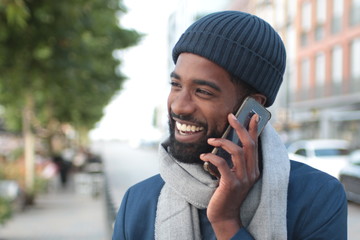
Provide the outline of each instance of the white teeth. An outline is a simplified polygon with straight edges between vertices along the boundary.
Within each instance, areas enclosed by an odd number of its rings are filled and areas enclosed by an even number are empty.
[[[202,127],[199,127],[194,125],[190,125],[182,124],[178,122],[176,122],[176,126],[179,131],[186,132],[196,132],[201,131],[205,128]]]

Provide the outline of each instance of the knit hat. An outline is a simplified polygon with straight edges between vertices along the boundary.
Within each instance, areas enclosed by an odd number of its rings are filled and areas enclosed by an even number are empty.
[[[272,105],[282,82],[284,72],[286,63],[286,52],[282,41],[280,37],[268,23],[258,17],[247,13],[236,11],[223,11],[210,14],[198,20],[189,27],[182,35],[173,49],[173,61],[176,64],[179,55],[183,52],[193,53],[199,55],[208,59],[222,67],[232,75],[248,84],[267,97],[266,108]]]

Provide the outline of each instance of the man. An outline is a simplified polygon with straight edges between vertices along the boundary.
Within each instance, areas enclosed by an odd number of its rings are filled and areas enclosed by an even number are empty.
[[[258,139],[257,134],[257,125],[259,118],[256,114],[251,118],[248,130],[241,125],[233,115],[247,96],[251,96],[266,107],[272,106],[282,81],[286,59],[284,46],[280,38],[271,26],[256,16],[241,12],[231,11],[212,13],[198,20],[186,30],[173,49],[173,59],[176,65],[171,75],[171,89],[168,99],[170,138],[159,147],[160,163],[160,174],[131,187],[125,195],[115,223],[113,239],[303,239],[347,239],[347,202],[341,184],[333,177],[300,163],[289,161],[286,149],[269,123]],[[220,138],[228,124],[232,126],[241,140],[241,146],[227,140]],[[214,147],[219,147],[231,154],[232,168],[222,158],[210,153]],[[217,167],[221,175],[219,179],[213,177],[203,169],[204,162],[210,162]]]

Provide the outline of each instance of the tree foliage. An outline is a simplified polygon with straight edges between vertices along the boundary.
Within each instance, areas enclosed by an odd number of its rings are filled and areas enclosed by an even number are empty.
[[[19,129],[21,125],[21,111],[29,100],[32,100],[33,125],[48,129],[52,122],[69,123],[77,128],[90,130],[102,116],[102,110],[109,102],[115,93],[121,88],[121,84],[125,78],[117,69],[121,61],[113,57],[114,50],[126,48],[135,44],[140,40],[141,35],[134,30],[121,28],[118,17],[126,11],[117,0],[64,0],[58,1],[36,0],[1,0],[0,6],[0,104],[4,106],[7,120],[7,126]]]

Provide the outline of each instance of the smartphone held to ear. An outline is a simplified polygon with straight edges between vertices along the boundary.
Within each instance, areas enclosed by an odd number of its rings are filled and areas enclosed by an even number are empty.
[[[247,129],[249,128],[249,124],[251,119],[253,115],[257,114],[259,118],[257,130],[257,136],[259,136],[267,123],[271,117],[271,113],[264,107],[253,98],[251,97],[247,97],[242,104],[235,115],[238,121]],[[225,131],[222,137],[231,141],[241,146],[242,146],[241,140],[239,138],[235,130],[229,125]],[[230,154],[221,148],[216,148],[211,152],[225,159],[230,167],[233,166]],[[216,177],[220,177],[220,174],[218,170],[214,165],[209,162],[204,162],[204,169]]]

